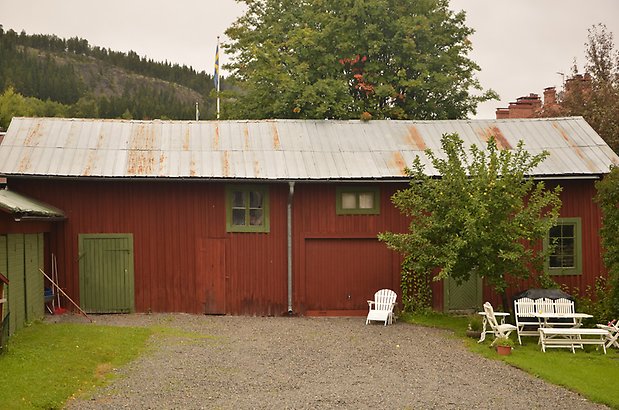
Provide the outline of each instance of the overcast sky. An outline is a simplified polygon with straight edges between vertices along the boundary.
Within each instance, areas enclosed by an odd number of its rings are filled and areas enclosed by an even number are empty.
[[[558,72],[569,74],[575,57],[580,68],[584,63],[584,44],[587,39],[587,29],[598,23],[604,23],[615,36],[615,44],[619,43],[619,0],[451,0],[451,9],[467,11],[467,25],[477,30],[472,39],[474,49],[470,57],[482,67],[478,77],[484,88],[491,88],[498,92],[502,99],[479,105],[477,118],[493,118],[496,107],[506,107],[510,101],[533,92],[541,94],[544,87],[561,85],[562,77]],[[243,11],[243,6],[233,0],[166,0],[113,0],[97,1],[75,0],[0,0],[0,23],[5,29],[24,30],[29,34],[52,34],[66,38],[76,36],[87,39],[89,43],[119,51],[135,50],[138,54],[157,60],[189,65],[200,71],[212,72],[216,39]],[[221,55],[221,61],[224,65],[227,60],[225,55]]]

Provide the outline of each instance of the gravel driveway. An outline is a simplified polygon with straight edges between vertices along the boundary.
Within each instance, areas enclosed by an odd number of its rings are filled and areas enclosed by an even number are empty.
[[[121,376],[111,384],[95,391],[91,398],[72,400],[66,407],[70,409],[233,409],[257,408],[284,409],[347,408],[402,409],[468,409],[472,408],[495,409],[547,408],[592,409],[605,407],[592,404],[577,394],[545,382],[498,361],[485,359],[468,352],[459,340],[446,331],[415,326],[399,322],[391,326],[365,325],[364,318],[296,318],[216,317],[180,314],[135,315],[106,315],[94,317],[97,324],[128,326],[162,325],[181,330],[170,335],[152,337],[152,351],[119,371]],[[195,332],[209,337],[195,337],[184,332]]]

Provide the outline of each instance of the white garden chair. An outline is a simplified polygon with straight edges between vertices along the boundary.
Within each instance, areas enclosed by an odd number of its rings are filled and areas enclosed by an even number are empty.
[[[370,323],[370,321],[383,321],[385,326],[393,323],[393,309],[396,303],[397,294],[393,290],[387,289],[381,289],[375,293],[374,300],[368,300],[369,308],[369,312],[366,321],[366,325]]]
[[[614,320],[606,325],[600,324],[596,324],[597,327],[608,331],[609,335],[607,336],[606,343],[605,347],[608,348],[612,346],[619,348],[619,321]]]
[[[509,324],[499,324],[494,313],[493,307],[489,302],[485,302],[483,306],[487,321],[491,328],[494,334],[495,338],[503,337],[508,338],[512,331],[517,330],[516,326]]]
[[[555,313],[560,314],[571,314],[575,313],[575,307],[574,302],[565,298],[559,298],[554,301],[554,307]],[[575,317],[569,322],[575,327],[580,327]]]
[[[529,298],[521,298],[515,301],[515,318],[517,330],[519,344],[522,344],[522,336],[532,336],[539,337],[538,327],[539,329],[539,320],[533,315],[536,313],[535,308],[535,302]]]
[[[570,314],[575,313],[575,309],[574,302],[565,298],[560,298],[555,300],[554,305],[555,303],[555,313],[564,314]]]
[[[556,313],[555,310],[555,304],[553,300],[548,298],[539,298],[535,300],[536,309],[538,313]]]

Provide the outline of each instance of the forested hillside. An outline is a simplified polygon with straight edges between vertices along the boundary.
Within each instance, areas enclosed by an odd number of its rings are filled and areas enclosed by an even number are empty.
[[[214,118],[213,76],[202,71],[198,72],[190,67],[147,59],[132,51],[125,53],[90,45],[86,39],[77,38],[63,39],[53,35],[30,35],[9,30],[5,31],[0,24],[0,128],[5,129],[13,116],[50,116],[140,119],[166,118],[171,119],[195,119],[195,103],[199,102],[201,119]]]

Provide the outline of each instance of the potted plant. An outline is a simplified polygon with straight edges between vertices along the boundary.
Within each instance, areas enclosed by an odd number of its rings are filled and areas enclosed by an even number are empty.
[[[507,355],[511,354],[511,351],[514,346],[514,342],[509,338],[505,337],[497,337],[493,342],[491,346],[495,346],[496,350],[499,355]]]
[[[482,325],[482,318],[476,314],[469,316],[469,320],[466,332],[466,335],[469,337],[478,339],[481,337]]]

